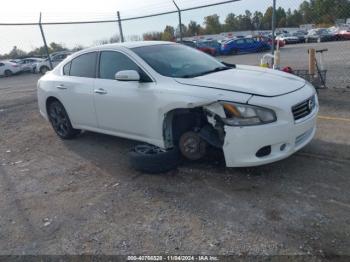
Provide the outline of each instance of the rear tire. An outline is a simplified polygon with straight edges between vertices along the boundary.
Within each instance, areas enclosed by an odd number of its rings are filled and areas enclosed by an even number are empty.
[[[178,166],[179,162],[179,152],[177,148],[175,148],[168,150],[164,150],[158,147],[152,145],[146,144],[138,145],[133,148],[129,153],[129,161],[131,166],[136,170],[142,172],[151,174],[155,174],[164,173],[174,169]]]
[[[47,108],[48,108],[48,116],[51,124],[54,130],[59,137],[63,139],[71,139],[77,136],[81,131],[82,130],[74,129],[72,126],[68,115],[64,107],[60,102],[56,100],[50,103]]]
[[[48,70],[49,72],[49,68],[46,66],[42,66],[40,69],[40,73],[44,75]]]
[[[6,76],[4,77],[9,77],[13,75],[13,72],[10,70],[5,70],[4,75]]]

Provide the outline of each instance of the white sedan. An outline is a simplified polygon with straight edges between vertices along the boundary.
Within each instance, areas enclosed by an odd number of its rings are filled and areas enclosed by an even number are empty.
[[[138,154],[153,154],[178,151],[188,159],[196,160],[202,158],[207,150],[214,147],[222,150],[228,167],[256,166],[281,160],[291,155],[309,143],[315,135],[318,109],[318,100],[314,87],[303,79],[283,72],[251,66],[225,64],[195,49],[174,43],[149,41],[106,45],[87,49],[74,54],[62,62],[52,71],[44,75],[38,82],[38,101],[41,114],[50,121],[58,136],[64,139],[74,138],[82,129],[131,139],[144,142],[153,146],[152,150],[144,146],[138,148]],[[158,160],[157,166],[165,163]]]
[[[4,76],[8,77],[21,72],[21,66],[18,64],[13,62],[7,61],[0,61],[0,76]]]
[[[278,36],[277,35],[276,39],[282,41],[286,42],[284,43],[287,44],[295,44],[300,42],[299,38],[296,36],[294,36],[290,34],[283,34]]]

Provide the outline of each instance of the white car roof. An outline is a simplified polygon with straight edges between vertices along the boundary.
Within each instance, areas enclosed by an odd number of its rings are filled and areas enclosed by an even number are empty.
[[[130,48],[133,48],[145,46],[159,45],[170,44],[177,44],[173,42],[161,41],[132,41],[134,42],[129,42],[117,43],[102,45],[85,49],[81,51],[91,50],[90,51],[94,50],[109,49]]]

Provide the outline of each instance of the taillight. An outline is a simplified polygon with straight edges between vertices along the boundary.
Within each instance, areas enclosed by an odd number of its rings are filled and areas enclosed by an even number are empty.
[[[11,66],[17,68],[19,66],[17,65],[13,65]]]
[[[225,43],[223,47],[226,48],[227,48],[227,45]]]

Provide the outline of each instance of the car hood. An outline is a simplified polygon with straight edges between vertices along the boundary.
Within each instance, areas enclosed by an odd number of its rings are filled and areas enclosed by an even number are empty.
[[[236,69],[227,70],[193,78],[176,78],[177,82],[185,85],[200,86],[200,87],[217,89],[231,91],[270,97],[277,96],[293,92],[305,86],[306,81],[294,75],[275,70],[268,69],[260,67],[237,65]]]

